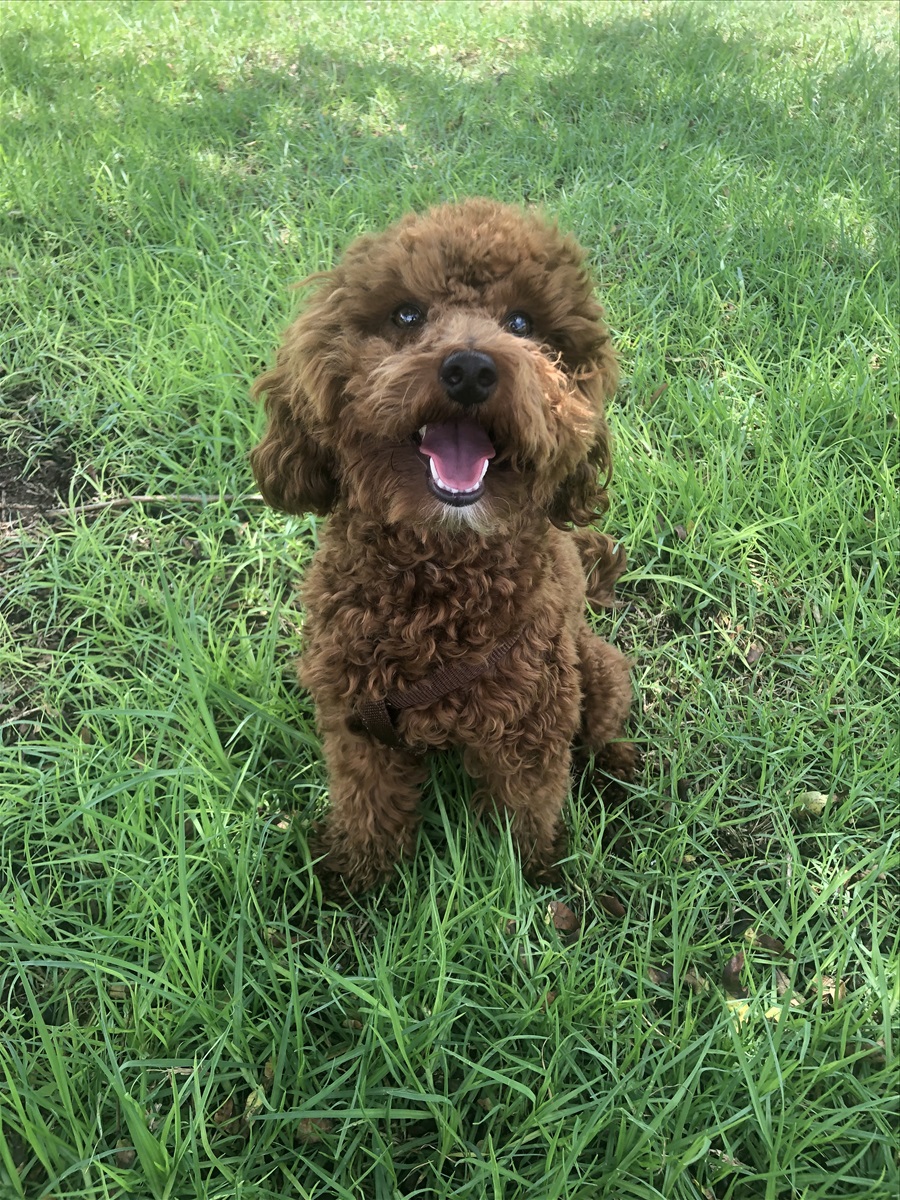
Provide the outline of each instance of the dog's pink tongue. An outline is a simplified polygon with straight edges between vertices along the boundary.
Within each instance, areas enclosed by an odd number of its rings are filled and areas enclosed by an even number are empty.
[[[452,422],[439,424],[428,424],[419,449],[431,458],[440,480],[449,487],[462,491],[474,488],[482,479],[487,462],[497,453],[486,433],[474,422]]]

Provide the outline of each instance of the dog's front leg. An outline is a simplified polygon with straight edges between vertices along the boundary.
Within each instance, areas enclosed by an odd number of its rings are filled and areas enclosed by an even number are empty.
[[[479,797],[479,807],[488,813],[493,805],[498,815],[506,813],[511,821],[511,831],[520,856],[524,877],[534,884],[553,882],[560,876],[556,865],[566,852],[567,838],[562,814],[570,784],[571,746],[566,737],[549,737],[533,745],[528,738],[511,733],[492,747],[466,751],[466,763],[470,772],[484,785]]]
[[[418,802],[427,768],[420,757],[376,743],[369,737],[341,729],[324,734],[323,745],[329,773],[330,811],[312,839],[311,852],[318,861],[314,868],[327,895],[361,892],[388,878],[399,860],[413,851],[419,821]]]
[[[634,745],[623,738],[632,698],[629,662],[620,651],[597,636],[584,624],[578,634],[579,669],[582,691],[582,707],[581,726],[578,740],[586,755],[594,757],[596,767],[613,780],[629,781],[633,776],[637,757]]]

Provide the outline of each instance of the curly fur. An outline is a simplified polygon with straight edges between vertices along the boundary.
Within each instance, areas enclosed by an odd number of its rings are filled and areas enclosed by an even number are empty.
[[[538,216],[486,200],[473,200],[406,217],[384,233],[357,239],[334,269],[316,276],[309,304],[285,334],[273,368],[257,379],[254,391],[266,396],[267,428],[250,461],[267,502],[287,512],[330,514],[305,585],[305,646],[299,676],[314,698],[330,779],[330,813],[314,847],[324,884],[360,891],[385,878],[415,843],[424,751],[460,747],[467,770],[479,782],[478,803],[508,813],[527,875],[547,879],[565,848],[561,812],[569,786],[572,741],[577,737],[608,773],[625,780],[633,772],[634,750],[622,737],[631,697],[627,660],[592,632],[585,618],[584,600],[610,605],[614,581],[625,567],[624,553],[606,536],[584,528],[605,510],[612,454],[603,403],[617,385],[616,360],[580,247]],[[424,708],[403,710],[396,727],[408,751],[385,747],[360,730],[352,716],[358,702],[416,682],[449,663],[482,659],[502,638],[524,629],[514,648],[480,679]],[[416,442],[422,427],[459,427],[460,421],[486,432],[494,449],[479,496],[466,503],[451,502],[429,482],[429,463]],[[487,356],[497,376],[487,395],[461,404],[442,379],[443,365],[460,350]],[[414,303],[424,318],[413,328],[400,328],[393,314]],[[511,331],[509,313],[528,315],[528,337]]]

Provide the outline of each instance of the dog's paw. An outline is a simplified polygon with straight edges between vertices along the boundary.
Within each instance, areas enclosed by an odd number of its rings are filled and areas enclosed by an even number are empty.
[[[569,847],[568,832],[564,823],[560,819],[557,823],[551,839],[539,847],[535,847],[527,856],[522,854],[521,863],[523,876],[530,885],[535,887],[556,886],[563,882],[563,873],[560,864],[567,856]]]
[[[385,868],[366,855],[354,855],[348,852],[349,848],[341,845],[331,838],[326,827],[318,826],[313,832],[309,841],[312,868],[321,888],[323,899],[334,901],[345,900],[368,891],[390,878],[393,868]]]
[[[631,781],[640,768],[640,755],[633,742],[611,742],[593,753],[580,748],[572,758],[576,785],[579,780],[583,795],[590,797],[591,793],[606,806],[613,807],[627,802],[629,798],[627,790],[623,785]]]
[[[612,779],[627,783],[634,777],[638,764],[638,752],[633,742],[609,742],[595,757],[595,765],[603,773]]]

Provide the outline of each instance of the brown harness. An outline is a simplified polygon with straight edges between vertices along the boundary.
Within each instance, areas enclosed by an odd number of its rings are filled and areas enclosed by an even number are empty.
[[[444,666],[423,679],[411,684],[402,691],[393,688],[382,700],[362,700],[356,707],[356,714],[370,736],[395,749],[410,749],[398,736],[395,724],[397,714],[404,709],[426,707],[450,692],[474,682],[494,666],[520,639],[524,631],[520,629],[497,644],[484,659],[475,662]]]

